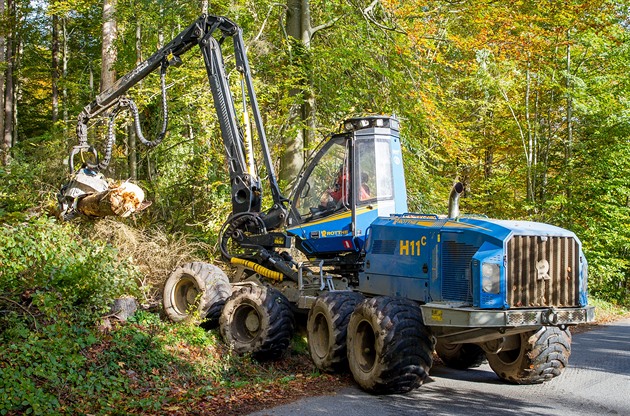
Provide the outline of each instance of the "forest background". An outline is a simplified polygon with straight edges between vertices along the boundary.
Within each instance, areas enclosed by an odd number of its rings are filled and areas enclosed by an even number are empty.
[[[76,116],[105,87],[133,68],[205,12],[227,16],[242,27],[256,89],[281,185],[289,195],[292,182],[304,160],[324,137],[338,130],[341,122],[354,114],[395,114],[400,119],[410,211],[445,213],[449,189],[456,179],[465,183],[462,211],[503,219],[533,219],[573,230],[582,241],[589,262],[589,290],[592,297],[627,307],[630,304],[630,3],[615,1],[288,1],[0,0],[0,327],[26,338],[36,326],[49,328],[64,310],[70,322],[95,320],[113,297],[139,290],[129,281],[152,282],[138,295],[150,300],[152,287],[166,277],[154,262],[168,256],[172,263],[187,257],[215,258],[217,232],[230,211],[229,184],[220,134],[201,56],[194,51],[183,57],[184,65],[167,73],[169,129],[164,143],[154,149],[141,147],[130,128],[131,119],[120,116],[114,155],[107,177],[139,182],[153,205],[123,228],[154,254],[129,253],[113,229],[122,230],[123,224],[108,223],[108,232],[93,224],[60,224],[48,218],[59,188],[67,179],[69,149],[76,144]],[[129,93],[139,105],[146,137],[155,136],[161,127],[159,74],[152,74]],[[56,396],[41,396],[43,409],[75,409]],[[89,141],[103,148],[106,130],[98,124],[91,125]],[[33,405],[15,404],[7,409],[34,409]],[[15,327],[15,315],[29,322]],[[231,70],[231,79],[237,87],[238,79]]]

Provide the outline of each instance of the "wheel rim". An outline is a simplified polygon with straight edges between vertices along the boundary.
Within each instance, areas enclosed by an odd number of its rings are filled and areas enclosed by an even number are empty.
[[[262,330],[262,317],[258,310],[251,305],[244,304],[237,307],[234,313],[232,323],[230,326],[233,334],[236,341],[244,343],[248,343],[259,335]]]
[[[365,372],[369,372],[373,368],[376,361],[376,350],[375,346],[376,342],[376,338],[374,330],[370,322],[363,320],[358,324],[357,328],[356,335],[353,341],[353,345],[358,364],[360,369]]]
[[[309,341],[316,356],[320,358],[324,358],[328,353],[330,341],[329,329],[328,321],[323,314],[320,313],[315,316],[313,327],[313,339]]]
[[[439,351],[447,355],[451,355],[456,353],[462,348],[462,344],[444,343],[440,342],[438,346]]]
[[[175,309],[181,314],[187,314],[191,306],[197,304],[200,291],[195,280],[189,276],[185,276],[177,283],[174,289],[174,303]]]
[[[523,335],[519,335],[519,340],[520,342],[518,348],[502,351],[496,354],[496,357],[500,360],[502,364],[506,365],[510,365],[516,362],[519,358],[521,354],[523,347],[524,339]]]

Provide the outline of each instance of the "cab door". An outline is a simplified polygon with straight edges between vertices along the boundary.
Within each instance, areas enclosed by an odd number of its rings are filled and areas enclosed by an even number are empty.
[[[323,146],[305,172],[296,190],[291,208],[288,232],[298,237],[298,242],[302,251],[316,255],[356,250],[353,240],[352,229],[352,208],[351,201],[353,193],[352,144],[352,134],[339,134],[334,136]]]
[[[386,207],[393,204],[393,182],[387,140],[376,140],[372,137],[357,137],[354,133],[335,136],[323,147],[307,170],[299,184],[293,200],[289,222],[288,232],[298,237],[297,241],[302,251],[316,255],[362,250],[368,229],[379,214],[379,203]]]

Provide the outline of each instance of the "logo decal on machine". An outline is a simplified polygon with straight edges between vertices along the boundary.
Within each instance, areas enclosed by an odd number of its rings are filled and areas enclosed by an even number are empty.
[[[417,240],[399,240],[399,255],[414,256],[420,256],[421,252],[421,247],[427,245],[427,239],[425,235],[421,239]]]
[[[324,237],[328,237],[345,236],[349,234],[349,230],[340,230],[330,231],[322,230],[321,232],[321,236]]]

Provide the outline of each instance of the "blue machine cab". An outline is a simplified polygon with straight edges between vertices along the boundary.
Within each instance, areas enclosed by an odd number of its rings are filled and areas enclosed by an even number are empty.
[[[362,118],[349,119],[344,124],[344,131],[333,135],[323,144],[301,176],[293,197],[287,232],[296,237],[296,243],[303,252],[321,258],[345,252],[357,252],[364,248],[367,230],[371,223],[378,217],[387,217],[391,214],[407,212],[407,200],[399,134],[399,124],[397,118],[386,116],[371,116]]]

